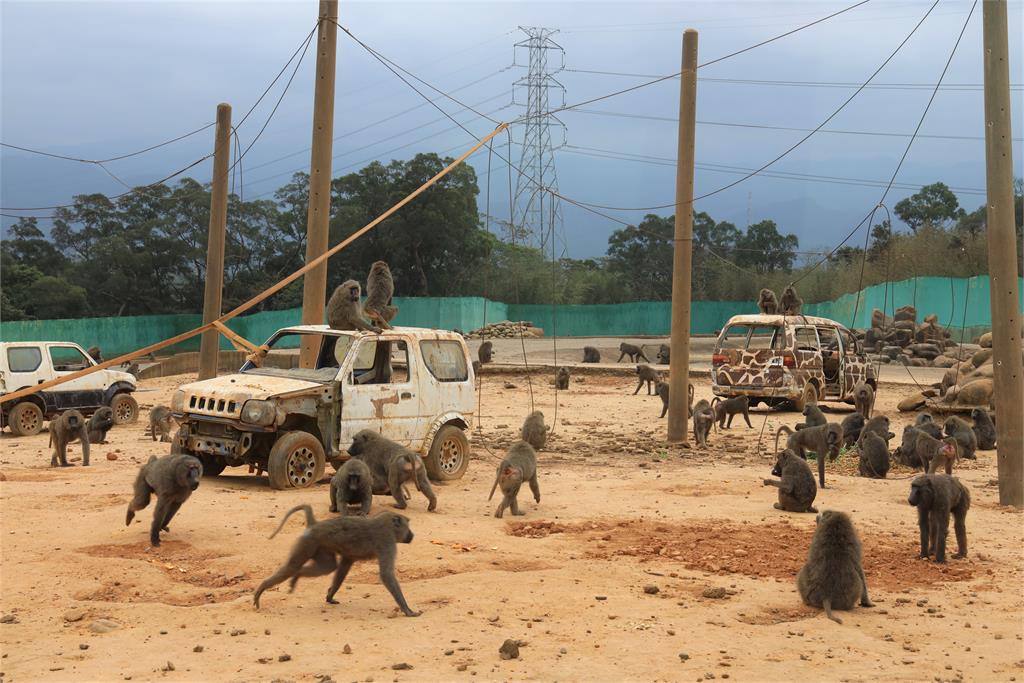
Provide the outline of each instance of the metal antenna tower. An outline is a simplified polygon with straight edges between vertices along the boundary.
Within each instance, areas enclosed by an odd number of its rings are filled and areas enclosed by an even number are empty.
[[[519,167],[526,176],[517,173],[513,210],[513,229],[526,239],[536,240],[542,250],[561,228],[562,222],[561,204],[558,197],[537,187],[538,182],[543,189],[559,191],[553,151],[565,144],[565,125],[549,110],[565,105],[565,88],[554,76],[564,69],[564,49],[551,38],[559,31],[547,28],[519,26],[526,38],[515,44],[516,64],[523,48],[528,51],[528,74],[513,83],[513,103],[525,107]],[[557,146],[552,144],[552,128],[556,129]],[[525,86],[525,103],[522,97]]]

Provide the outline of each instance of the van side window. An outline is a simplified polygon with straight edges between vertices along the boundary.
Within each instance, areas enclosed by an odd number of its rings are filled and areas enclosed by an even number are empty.
[[[818,333],[823,351],[824,350],[838,352],[839,348],[839,339],[835,329],[824,327],[818,327]]]
[[[801,351],[819,351],[819,346],[817,334],[815,329],[810,327],[797,327],[794,332],[795,350]]]
[[[752,351],[756,350],[777,349],[781,347],[781,331],[779,327],[773,326],[752,326],[748,343],[746,349]]]
[[[7,352],[9,369],[13,373],[32,372],[38,369],[41,364],[42,355],[40,349],[36,347],[11,347]]]
[[[440,382],[459,382],[468,380],[468,370],[462,346],[458,341],[450,340],[420,340],[420,349],[424,364],[432,375]]]
[[[847,355],[852,355],[858,352],[858,345],[852,334],[848,331],[844,330],[842,333],[844,349]]]

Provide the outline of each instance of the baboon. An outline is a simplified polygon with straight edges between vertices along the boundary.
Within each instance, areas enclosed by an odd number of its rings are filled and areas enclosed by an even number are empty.
[[[972,431],[974,431],[978,448],[982,450],[990,450],[996,448],[996,432],[995,427],[990,415],[986,410],[979,408],[974,408],[971,413],[973,421]]]
[[[479,376],[481,372],[482,367],[482,363],[478,360],[473,360],[472,365],[474,376]]]
[[[853,393],[856,410],[863,415],[865,419],[870,419],[875,400],[875,393],[872,387],[865,382],[858,382],[853,389]]]
[[[850,449],[859,439],[866,421],[863,415],[857,412],[854,412],[845,417],[841,423],[841,427],[843,432],[843,446]]]
[[[807,450],[815,453],[819,472],[819,484],[821,488],[825,488],[825,463],[826,455],[831,462],[836,460],[843,437],[841,424],[833,423],[824,424],[795,431],[784,425],[779,427],[775,436],[775,449],[778,453],[778,438],[785,431],[788,435],[786,447],[794,451],[799,457],[806,459]]]
[[[858,471],[861,477],[885,479],[890,467],[889,453],[887,443],[875,432],[866,432],[860,440]]]
[[[659,381],[655,386],[655,393],[661,398],[663,405],[663,409],[659,418],[664,418],[667,412],[669,405],[669,384],[663,381]]]
[[[779,304],[775,292],[766,288],[761,288],[757,304],[761,314],[773,315],[779,313]]]
[[[126,372],[136,377],[138,377],[141,371],[140,367],[138,363],[134,361],[127,361],[122,364],[122,368],[124,368]]]
[[[657,362],[660,364],[670,364],[670,359],[671,353],[670,346],[665,344],[661,344],[658,352],[656,356]]]
[[[947,475],[952,475],[954,461],[958,461],[960,456],[960,450],[959,445],[956,440],[951,437],[947,437],[936,443],[938,444],[930,458],[926,473],[931,474],[936,473],[941,466]]]
[[[527,514],[519,510],[517,496],[523,482],[528,481],[536,502],[540,503],[540,493],[536,465],[536,455],[532,446],[523,440],[512,444],[506,456],[497,467],[496,478],[491,490],[488,501],[492,499],[496,488],[500,487],[503,494],[503,499],[496,509],[494,515],[497,519],[502,517],[505,509],[509,508],[513,515],[519,516]]]
[[[807,561],[798,573],[797,586],[803,602],[809,606],[823,608],[828,618],[840,624],[842,619],[833,615],[832,610],[851,610],[858,602],[863,607],[875,606],[870,600],[863,569],[861,544],[849,516],[839,511],[825,510],[817,518],[817,526],[809,549]]]
[[[695,404],[693,402],[693,385],[690,385],[689,406],[690,418],[697,412],[711,412],[711,403],[706,399],[702,399]]]
[[[703,399],[695,405],[692,416],[694,436],[699,447],[707,448],[708,444],[707,440],[715,420],[715,415],[707,401]]]
[[[694,407],[693,400],[694,402],[695,392],[694,385],[688,383],[688,416],[692,418]]]
[[[568,368],[563,366],[564,367],[560,367],[556,375],[555,385],[558,390],[566,390],[569,388],[570,372]]]
[[[366,298],[363,309],[368,317],[380,327],[386,329],[391,329],[390,321],[397,315],[398,308],[393,305],[394,284],[392,275],[387,263],[383,261],[377,261],[372,264],[366,283]]]
[[[172,441],[172,435],[176,422],[170,409],[165,406],[158,405],[151,408],[149,415],[149,425],[152,441],[156,441],[159,433],[161,442],[168,442]]]
[[[355,458],[349,458],[337,471],[332,478],[330,486],[330,512],[339,512],[343,515],[349,514],[349,506],[359,505],[359,513],[365,517],[370,512],[372,501],[372,494],[373,478],[368,466],[363,462]]]
[[[764,485],[778,487],[778,501],[772,506],[776,509],[794,512],[818,512],[812,505],[817,493],[817,487],[812,473],[806,461],[797,456],[792,450],[786,449],[777,453],[777,461],[771,472],[772,476],[779,476],[781,480],[764,479]]]
[[[482,343],[478,350],[478,359],[481,365],[492,362],[494,353],[493,346],[493,341],[487,340]]]
[[[634,393],[635,396],[646,382],[647,385],[647,395],[652,395],[653,385],[660,381],[660,374],[649,365],[645,364],[640,364],[636,366],[636,372],[639,378],[638,385]]]
[[[407,604],[395,574],[395,562],[397,555],[397,543],[410,543],[414,537],[407,517],[386,510],[371,517],[353,516],[336,517],[320,522],[316,521],[310,505],[304,504],[290,509],[271,538],[278,533],[290,515],[299,510],[305,511],[307,526],[294,545],[284,565],[260,584],[253,596],[254,606],[259,609],[260,596],[265,590],[290,579],[289,592],[293,592],[299,578],[325,575],[333,571],[334,575],[326,596],[326,603],[338,604],[334,597],[355,561],[377,558],[381,580],[403,613],[409,617],[419,616],[420,612],[412,610]]]
[[[540,411],[533,411],[525,420],[521,430],[521,439],[531,445],[536,450],[538,451],[545,447],[548,432],[550,427],[544,424],[544,414]]]
[[[794,287],[791,285],[785,288],[782,295],[779,308],[782,315],[801,315],[803,300],[798,296]]]
[[[919,430],[924,432],[937,439],[941,439],[943,436],[942,429],[935,423],[931,413],[920,413],[916,418],[913,426]]]
[[[51,459],[51,467],[61,466],[66,467],[70,466],[66,458],[67,444],[78,440],[81,445],[83,466],[88,466],[90,458],[90,442],[87,423],[83,415],[78,410],[66,410],[49,423],[49,445],[53,447],[53,453]]]
[[[874,433],[881,437],[887,444],[890,439],[895,438],[895,434],[889,431],[890,427],[890,422],[888,417],[884,416],[876,416],[867,420],[862,430],[858,446],[867,433]]]
[[[405,509],[407,505],[402,490],[402,484],[412,479],[417,489],[425,495],[429,502],[427,511],[435,511],[437,500],[429,482],[419,455],[369,429],[365,429],[356,433],[347,451],[351,456],[364,462],[370,470],[373,482],[372,487],[373,493],[379,495],[392,494],[398,509]]]
[[[601,359],[601,355],[597,348],[590,346],[585,346],[583,350],[583,363],[599,363]]]
[[[87,422],[88,439],[91,444],[100,444],[105,443],[107,432],[114,426],[113,413],[111,407],[103,406],[96,410]]]
[[[623,342],[619,346],[620,352],[620,356],[616,362],[621,362],[623,358],[628,355],[630,358],[630,362],[635,363],[637,362],[638,358],[643,358],[643,360],[649,363],[650,361],[646,356],[642,348],[642,347]]]
[[[380,327],[367,322],[361,301],[361,286],[356,280],[347,280],[336,288],[329,299],[327,306],[327,315],[329,326],[334,329],[341,330],[355,330],[370,331],[378,334],[382,331]]]
[[[130,525],[136,512],[147,507],[153,494],[157,495],[157,502],[150,531],[150,544],[155,547],[160,545],[159,531],[169,531],[169,523],[181,506],[199,486],[203,470],[201,462],[195,457],[185,454],[173,454],[160,458],[152,456],[146,464],[141,467],[134,483],[133,497],[128,506],[126,517],[126,526]]]
[[[960,448],[962,457],[969,459],[976,459],[976,451],[978,447],[978,443],[977,438],[970,424],[961,418],[955,416],[951,416],[945,421],[944,425],[945,435],[952,437],[956,440]]]
[[[98,364],[103,362],[102,354],[100,347],[96,346],[92,346],[87,350],[87,354]]]
[[[937,563],[945,563],[945,549],[950,514],[954,515],[954,526],[958,549],[953,559],[965,558],[967,554],[966,516],[971,502],[970,492],[959,480],[949,475],[937,474],[927,474],[916,477],[913,481],[908,501],[910,505],[918,508],[918,520],[920,536],[920,558],[927,558],[933,554]]]
[[[796,425],[794,429],[799,430],[822,425],[828,423],[828,419],[816,403],[811,402],[806,404],[802,412],[806,419],[805,422]]]
[[[927,469],[927,463],[922,461],[917,451],[917,445],[918,437],[922,434],[928,434],[912,424],[904,427],[901,445],[897,447],[893,454],[893,458],[896,462],[909,467],[916,468],[921,467]]]
[[[719,428],[723,429],[731,427],[732,420],[736,414],[741,414],[748,426],[753,428],[749,418],[749,398],[745,396],[740,396],[727,399],[722,399],[716,396],[711,402],[711,406],[715,419],[719,424]]]

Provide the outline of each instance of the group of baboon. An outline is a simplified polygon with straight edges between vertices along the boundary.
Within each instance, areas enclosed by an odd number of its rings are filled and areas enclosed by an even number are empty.
[[[782,297],[778,299],[774,291],[766,288],[761,288],[757,303],[760,313],[768,315],[802,315],[803,300],[799,297],[793,285],[789,285],[784,289]]]
[[[376,261],[372,265],[367,277],[365,302],[361,296],[361,286],[357,280],[347,280],[335,289],[327,303],[327,317],[329,326],[334,329],[345,330],[371,331],[379,334],[382,330],[391,328],[390,321],[398,314],[398,308],[393,305],[394,281],[388,265],[385,261]]]

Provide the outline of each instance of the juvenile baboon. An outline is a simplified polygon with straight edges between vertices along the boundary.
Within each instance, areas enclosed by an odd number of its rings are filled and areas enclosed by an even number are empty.
[[[659,381],[655,386],[655,393],[661,398],[663,405],[663,409],[659,418],[664,418],[667,412],[669,405],[669,384],[663,381]]]
[[[928,474],[936,473],[941,466],[947,475],[952,475],[954,462],[959,460],[960,456],[960,447],[956,440],[951,437],[946,437],[937,443],[937,446],[930,458],[927,470]]]
[[[805,421],[796,425],[794,429],[799,430],[822,425],[828,424],[828,419],[817,404],[812,402],[806,404],[802,412],[805,417]]]
[[[373,478],[368,466],[363,462],[355,458],[351,458],[340,467],[332,478],[330,486],[330,512],[339,512],[343,515],[350,514],[349,506],[359,505],[359,514],[366,516],[370,512],[372,501],[372,494]]]
[[[785,431],[788,435],[786,447],[794,451],[800,457],[806,460],[806,453],[810,451],[815,453],[819,472],[819,484],[821,488],[825,488],[825,463],[826,455],[831,462],[836,460],[843,437],[841,424],[833,423],[825,424],[794,431],[785,425],[779,427],[775,436],[775,449],[778,453],[778,438]]]
[[[867,433],[874,433],[881,437],[886,443],[896,436],[890,430],[890,422],[888,417],[884,416],[876,416],[867,420],[862,430],[859,443],[862,441]]]
[[[978,449],[985,450],[990,450],[996,448],[996,433],[995,426],[987,410],[979,408],[974,408],[971,413],[973,421],[972,429],[975,434]]]
[[[373,493],[379,495],[392,494],[398,509],[405,509],[407,505],[401,486],[407,481],[412,480],[417,488],[425,495],[429,502],[427,511],[435,511],[437,500],[429,482],[419,455],[369,429],[365,429],[356,433],[347,451],[352,457],[363,461],[371,471]]]
[[[794,287],[791,285],[785,288],[782,295],[780,303],[780,312],[785,315],[801,315],[803,300],[798,296]]]
[[[936,563],[945,563],[945,547],[950,514],[954,515],[954,526],[958,548],[954,560],[967,557],[966,515],[970,507],[971,499],[969,490],[957,479],[949,475],[937,474],[920,475],[913,480],[908,501],[910,505],[918,508],[918,520],[920,536],[920,558],[927,558],[934,554]]]
[[[53,447],[53,453],[51,459],[51,467],[61,466],[66,467],[70,466],[67,460],[66,453],[68,444],[78,440],[81,445],[83,466],[88,466],[90,457],[90,442],[87,423],[83,415],[78,410],[66,410],[49,423],[49,445]]]
[[[952,437],[956,440],[960,448],[962,457],[969,459],[976,459],[976,451],[978,447],[978,443],[977,438],[970,424],[961,418],[954,416],[950,416],[944,423],[945,435]]]
[[[896,448],[893,455],[894,462],[913,468],[927,468],[927,463],[923,462],[917,451],[917,445],[918,437],[922,434],[927,434],[918,428],[912,425],[904,426],[901,445]]]
[[[919,413],[916,418],[913,426],[937,439],[941,439],[943,435],[941,427],[935,423],[931,413]]]
[[[381,580],[405,616],[416,617],[421,613],[413,610],[407,604],[395,574],[395,561],[397,557],[397,543],[410,543],[414,537],[407,517],[386,510],[371,517],[353,516],[336,517],[320,522],[316,521],[310,505],[302,504],[289,511],[271,538],[278,533],[290,515],[299,510],[305,510],[307,526],[294,545],[284,565],[276,572],[261,583],[254,593],[254,606],[258,609],[261,594],[267,589],[290,579],[289,592],[293,592],[299,577],[320,576],[335,572],[325,599],[329,604],[338,604],[334,597],[355,561],[377,558]]]
[[[688,416],[692,418],[694,407],[694,403],[695,391],[693,383],[688,383]]]
[[[387,263],[383,261],[377,261],[372,264],[366,283],[366,298],[363,308],[367,316],[380,327],[387,329],[391,328],[390,322],[397,314],[398,308],[393,305],[394,284],[392,275]]]
[[[583,350],[583,363],[599,363],[601,359],[601,355],[597,348],[590,346],[585,346]]]
[[[706,399],[702,399],[695,404],[693,402],[693,385],[689,385],[690,390],[689,393],[689,413],[691,418],[697,411],[706,412],[712,412],[710,402]]]
[[[818,512],[812,505],[817,493],[817,487],[812,473],[806,461],[802,459],[789,449],[785,449],[777,454],[777,461],[771,472],[772,476],[779,476],[781,480],[764,479],[764,485],[778,487],[778,502],[773,505],[775,509],[793,512]]]
[[[479,376],[481,372],[482,367],[482,363],[478,360],[473,360],[472,365],[474,376]]]
[[[719,428],[723,429],[731,427],[732,420],[737,413],[742,415],[748,427],[752,427],[749,417],[749,398],[745,396],[740,396],[727,399],[722,399],[716,396],[711,402],[711,406],[715,419],[719,424]]]
[[[872,387],[865,382],[858,382],[853,389],[853,394],[857,412],[861,413],[865,419],[870,419],[875,400],[875,393]]]
[[[867,432],[861,437],[859,451],[858,473],[862,477],[885,479],[890,467],[889,453],[887,443],[875,432]]]
[[[149,415],[149,426],[152,441],[156,441],[159,433],[160,442],[172,442],[173,432],[176,426],[176,422],[170,409],[165,406],[158,405],[151,408]]]
[[[87,354],[97,363],[103,363],[102,355],[100,347],[96,346],[92,346],[87,350]]]
[[[619,346],[620,352],[620,356],[616,362],[621,362],[623,358],[628,355],[630,358],[630,362],[635,363],[637,362],[638,358],[643,358],[643,360],[649,363],[650,361],[646,356],[642,348],[642,347],[623,342]]]
[[[332,294],[327,305],[327,315],[329,326],[334,329],[341,330],[356,330],[369,331],[380,334],[381,330],[378,326],[368,323],[365,317],[361,300],[361,286],[356,280],[348,280],[337,287]]]
[[[107,432],[114,426],[113,413],[111,407],[103,406],[96,410],[87,422],[88,439],[90,443],[95,444],[105,443]]]
[[[671,353],[670,346],[665,344],[661,344],[658,352],[656,356],[658,364],[670,364],[670,359]]]
[[[169,523],[182,505],[198,487],[202,476],[202,464],[197,458],[186,454],[173,454],[160,458],[152,456],[148,462],[141,467],[134,483],[133,498],[129,503],[126,518],[126,526],[130,525],[136,512],[147,507],[153,494],[157,495],[157,502],[150,531],[150,544],[155,547],[160,545],[159,531],[169,531]]]
[[[639,380],[634,395],[636,395],[646,382],[647,385],[647,395],[653,395],[653,386],[661,379],[660,374],[649,365],[645,364],[640,364],[636,366],[636,372]]]
[[[546,445],[547,433],[551,427],[544,424],[544,414],[540,411],[533,411],[525,420],[521,430],[521,439],[531,445],[534,449],[539,451]]]
[[[703,448],[707,448],[708,444],[707,440],[715,420],[715,416],[713,411],[707,401],[703,399],[694,406],[692,418],[694,436],[698,446]]]
[[[487,340],[482,343],[478,350],[478,359],[481,364],[492,363],[494,353],[493,346],[493,341]]]
[[[779,304],[775,292],[766,288],[761,288],[757,304],[761,314],[773,315],[779,313]]]
[[[138,377],[141,371],[140,367],[138,363],[134,361],[130,361],[123,364],[122,365],[126,372],[136,377]]]
[[[842,420],[841,425],[843,433],[843,447],[850,448],[858,441],[866,421],[862,414],[855,412],[848,415]]]
[[[536,457],[535,451],[530,444],[524,441],[520,441],[512,444],[506,456],[497,467],[496,478],[491,490],[488,501],[492,499],[496,488],[500,487],[503,494],[503,499],[496,509],[494,515],[497,519],[502,517],[505,509],[509,508],[513,515],[519,516],[527,514],[519,510],[517,496],[523,482],[527,481],[534,496],[536,504],[540,502],[540,492],[537,478]]]
[[[568,368],[563,366],[559,368],[556,376],[555,385],[558,390],[566,390],[569,388],[570,372]]]
[[[858,536],[848,515],[840,511],[825,510],[817,517],[817,527],[809,549],[807,561],[798,573],[797,588],[805,605],[823,608],[828,618],[841,624],[841,619],[833,615],[832,610],[851,610],[858,602],[863,607],[872,607],[867,588],[862,563],[862,550]]]

